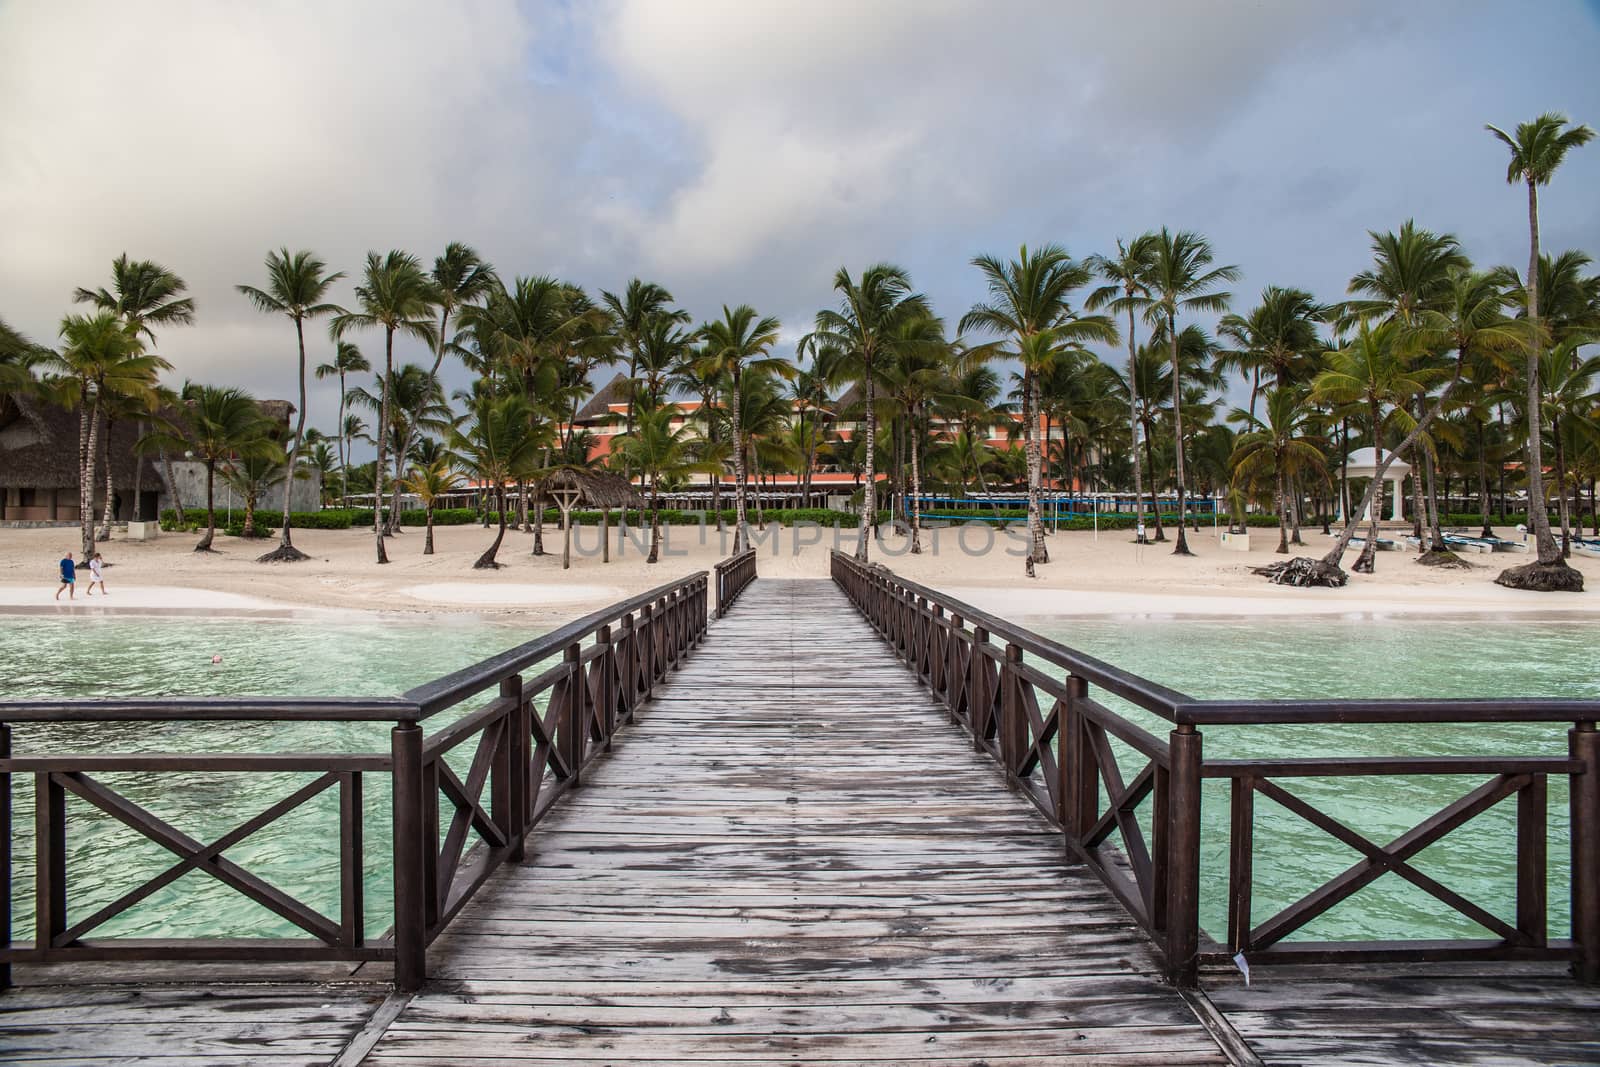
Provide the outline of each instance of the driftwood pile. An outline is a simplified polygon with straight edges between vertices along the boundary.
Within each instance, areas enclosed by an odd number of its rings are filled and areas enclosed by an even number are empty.
[[[1342,587],[1346,585],[1348,577],[1342,569],[1325,561],[1304,557],[1296,557],[1252,569],[1253,573],[1265,577],[1274,584],[1289,585],[1299,587]]]

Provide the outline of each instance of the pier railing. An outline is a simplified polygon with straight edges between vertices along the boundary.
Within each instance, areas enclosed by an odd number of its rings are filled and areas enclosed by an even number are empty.
[[[756,551],[753,546],[715,565],[716,599],[716,617],[721,618],[746,587],[756,578]]]
[[[603,751],[659,683],[703,637],[707,623],[707,574],[700,572],[599,610],[530,642],[394,698],[160,698],[125,700],[0,700],[0,899],[0,988],[9,985],[12,962],[203,960],[392,961],[398,988],[414,990],[426,974],[426,950],[493,871],[506,861],[522,861],[528,835]],[[86,753],[52,743],[47,729],[24,755],[12,753],[14,724],[137,722],[202,723],[231,721],[319,723],[393,722],[388,753]],[[100,780],[108,771],[174,775],[173,789],[196,775],[215,772],[310,773],[316,776],[211,842],[195,839]],[[305,936],[149,939],[93,935],[113,919],[195,870],[214,878],[302,932]],[[300,900],[310,886],[279,886],[225,857],[230,848],[330,790],[337,794],[339,895],[335,914],[325,914]],[[172,865],[82,918],[68,912],[74,898],[69,869],[69,794],[172,853]],[[363,873],[368,851],[363,839],[363,794],[374,773],[391,775],[393,914],[391,927],[374,938],[364,927]],[[31,941],[12,938],[13,775],[32,776],[35,799],[35,931]],[[423,723],[488,692],[489,702],[427,735]],[[444,757],[458,748],[472,752],[465,774],[457,774]],[[526,671],[556,661],[529,679]]]
[[[973,738],[974,747],[999,761],[1009,781],[1063,832],[1069,855],[1092,868],[1163,950],[1170,980],[1192,986],[1200,963],[1242,955],[1250,963],[1483,959],[1568,961],[1580,980],[1600,979],[1600,701],[1552,699],[1471,699],[1262,701],[1198,700],[1125,671],[930,589],[834,551],[831,576],[901,658],[917,673]],[[1440,732],[1465,750],[1451,756],[1327,757],[1301,753],[1286,758],[1206,759],[1201,728],[1326,723],[1569,723],[1566,753],[1475,755],[1469,731]],[[1291,935],[1387,873],[1396,875],[1494,936],[1470,940],[1427,939],[1315,942],[1291,940]],[[1473,775],[1484,782],[1395,839],[1378,843],[1296,794],[1295,779],[1335,776],[1380,783],[1388,778]],[[1255,797],[1265,796],[1359,855],[1357,861],[1263,921],[1254,914]],[[1481,867],[1508,867],[1516,889],[1497,914],[1418,869],[1416,856],[1502,801],[1515,798],[1516,844],[1510,855],[1475,855]],[[1565,778],[1570,788],[1571,938],[1550,938],[1546,877],[1549,779]],[[1203,849],[1229,855],[1227,929],[1214,938],[1200,928],[1200,859]],[[1201,817],[1203,779],[1231,782],[1230,820],[1226,841],[1207,840]],[[1165,739],[1095,699],[1096,691],[1115,695],[1172,724]],[[1112,741],[1132,749],[1143,764],[1130,778],[1124,774]],[[1147,840],[1139,813],[1147,803],[1151,834]],[[1382,805],[1384,793],[1374,790],[1370,803]]]

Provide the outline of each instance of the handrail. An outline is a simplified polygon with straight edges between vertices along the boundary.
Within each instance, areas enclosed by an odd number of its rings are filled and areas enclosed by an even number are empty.
[[[567,646],[591,634],[602,626],[662,600],[705,576],[706,571],[697,571],[686,577],[661,585],[623,601],[608,606],[567,624],[536,639],[441,678],[414,688],[404,693],[404,699],[416,703],[424,719],[554,655],[559,655]]]
[[[972,735],[974,747],[1000,762],[1009,785],[1029,798],[1064,834],[1068,850],[1093,870],[1162,948],[1170,980],[1184,986],[1197,982],[1199,961],[1247,953],[1251,962],[1412,961],[1458,958],[1568,961],[1580,980],[1600,980],[1600,702],[1559,698],[1281,701],[1197,700],[1080,653],[939,592],[834,551],[829,565],[834,580],[879,633]],[[1199,726],[1335,723],[1524,723],[1570,722],[1566,755],[1556,754],[1204,758]],[[1283,940],[1385,873],[1395,873],[1496,937],[1477,941],[1418,940],[1319,944]],[[1387,844],[1374,842],[1290,790],[1298,778],[1361,778],[1484,775],[1489,779]],[[1253,922],[1254,798],[1258,793],[1356,852],[1357,862],[1261,923]],[[1413,867],[1411,858],[1495,805],[1515,798],[1515,919],[1508,922]],[[1229,865],[1226,943],[1211,941],[1199,926],[1202,836],[1202,782],[1221,778],[1231,785],[1230,820],[1225,834]],[[1565,777],[1571,790],[1571,939],[1550,939],[1546,885],[1549,776]],[[1166,743],[1090,698],[1093,683],[1173,722]],[[1125,779],[1111,740],[1126,742],[1148,762],[1132,779]],[[1148,844],[1136,809],[1149,799],[1153,838]],[[1065,671],[1059,682],[1041,664]]]
[[[715,614],[717,618],[722,618],[747,585],[757,577],[756,551],[753,546],[715,565],[717,598]]]
[[[0,835],[12,842],[12,775],[31,775],[37,799],[35,858],[37,904],[32,942],[13,941],[10,908],[0,909],[0,990],[9,986],[13,961],[125,960],[320,960],[393,962],[396,987],[414,991],[426,976],[426,948],[501,864],[523,859],[527,837],[565,792],[580,785],[584,770],[610,748],[612,738],[703,636],[707,625],[708,573],[700,571],[591,613],[549,633],[395,698],[209,698],[0,701]],[[12,753],[13,723],[139,721],[391,721],[389,753]],[[95,775],[124,771],[179,774],[220,772],[317,774],[310,782],[283,785],[287,794],[206,845],[187,835]],[[301,938],[179,938],[158,940],[92,936],[94,931],[191,870],[211,876],[301,931]],[[327,792],[337,796],[338,904],[328,915],[224,856],[226,850]],[[69,793],[177,857],[174,865],[85,917],[75,899],[70,925],[68,853]],[[393,920],[388,934],[370,939],[364,931],[363,778],[377,772],[391,776]],[[496,698],[424,737],[421,721],[497,686]],[[13,848],[0,861],[0,899],[11,899]],[[559,655],[558,663],[525,680],[523,672]],[[470,763],[460,775],[445,756]]]

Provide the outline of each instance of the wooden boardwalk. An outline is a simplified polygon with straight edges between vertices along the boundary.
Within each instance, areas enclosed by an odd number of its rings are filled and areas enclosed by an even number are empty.
[[[179,980],[196,966],[119,965],[115,976],[34,966],[18,968],[19,988],[0,995],[0,1063],[195,1064],[676,1064],[973,1065],[1279,1063],[1600,1063],[1600,995],[1549,966],[1389,967],[1380,979],[1343,968],[1270,968],[1248,989],[1232,971],[1208,969],[1202,993],[1181,993],[1162,982],[1156,951],[1094,874],[1063,861],[1062,837],[1014,792],[829,581],[756,581],[683,665],[531,837],[526,864],[501,868],[429,951],[430,982],[417,996],[386,995],[380,976],[322,965],[289,979],[214,967],[211,981]]]
[[[460,915],[430,955],[431,982],[386,1029],[366,1064],[553,1062],[572,1064],[651,1063],[1017,1064],[1227,1062],[1182,996],[1160,983],[1155,953],[1107,890],[1060,864],[1061,841],[1027,803],[1007,793],[991,762],[974,754],[910,673],[899,666],[830,581],[756,582],[618,741],[612,755],[534,836],[526,867],[503,872]]]

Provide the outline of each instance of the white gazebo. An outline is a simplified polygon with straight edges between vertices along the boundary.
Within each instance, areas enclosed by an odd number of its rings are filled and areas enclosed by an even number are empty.
[[[1411,472],[1411,466],[1401,458],[1394,458],[1384,472],[1384,481],[1392,484],[1393,502],[1389,521],[1403,521],[1404,482]],[[1369,447],[1355,450],[1347,458],[1343,471],[1348,479],[1371,479],[1376,475],[1378,463],[1375,450]],[[1371,521],[1370,507],[1362,517],[1362,521]],[[1341,501],[1338,519],[1344,521],[1343,506]]]

